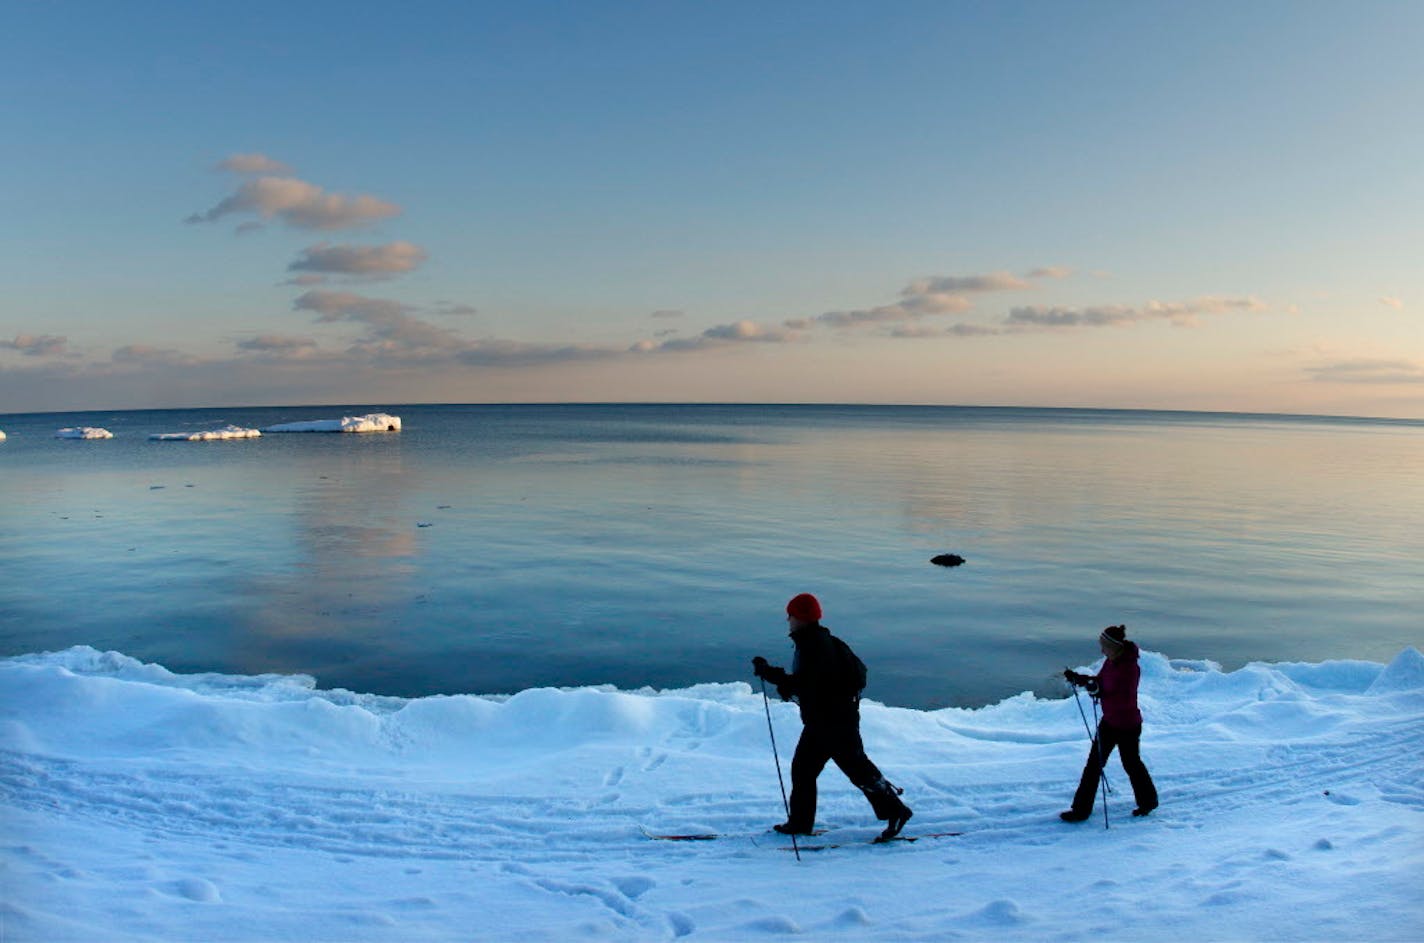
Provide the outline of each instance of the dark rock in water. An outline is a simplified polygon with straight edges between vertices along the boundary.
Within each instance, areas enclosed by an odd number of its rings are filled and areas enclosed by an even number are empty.
[[[930,562],[933,564],[946,567],[955,567],[964,564],[966,559],[956,554],[941,554],[932,558]]]

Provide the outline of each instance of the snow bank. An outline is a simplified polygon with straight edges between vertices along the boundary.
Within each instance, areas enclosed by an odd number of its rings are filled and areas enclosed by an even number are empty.
[[[257,429],[240,427],[232,424],[228,424],[218,429],[189,433],[157,433],[149,435],[149,440],[162,441],[213,441],[255,438],[261,436],[261,431]]]
[[[111,439],[113,435],[109,430],[95,427],[67,427],[56,430],[55,437],[66,439]]]
[[[339,420],[319,420],[278,424],[266,427],[263,431],[270,433],[324,432],[365,433],[380,432],[396,432],[401,430],[401,418],[381,412],[357,417],[344,417]]]
[[[1391,663],[1253,664],[1236,671],[1144,654],[1144,755],[1161,789],[1163,806],[1148,819],[1131,819],[1127,780],[1111,760],[1110,827],[1060,823],[1088,746],[1075,701],[1018,696],[987,708],[920,711],[863,704],[867,750],[916,809],[906,834],[963,833],[888,845],[866,844],[877,829],[864,800],[831,765],[821,778],[819,823],[829,831],[797,860],[767,826],[783,817],[762,695],[746,684],[707,684],[684,690],[534,689],[503,698],[466,695],[406,699],[319,688],[310,676],[181,674],[116,653],[79,648],[0,660],[0,792],[5,802],[5,940],[362,940],[776,939],[792,934],[815,940],[1416,940],[1424,936],[1424,903],[1416,890],[1424,865],[1424,655],[1408,648]],[[794,704],[770,704],[784,771],[800,727]],[[647,840],[643,832],[719,832],[723,840],[691,843]]]

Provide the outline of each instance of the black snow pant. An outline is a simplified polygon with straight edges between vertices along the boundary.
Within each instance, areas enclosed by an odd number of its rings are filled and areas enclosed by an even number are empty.
[[[1072,804],[1073,811],[1086,815],[1092,812],[1104,763],[1116,747],[1119,751],[1122,765],[1128,776],[1138,808],[1149,812],[1158,806],[1157,791],[1149,773],[1140,756],[1141,725],[1124,728],[1101,722],[1098,729],[1098,735],[1094,740]]]
[[[810,831],[814,826],[817,803],[817,780],[828,760],[833,760],[851,782],[865,793],[878,819],[887,820],[903,807],[894,788],[885,781],[880,771],[865,753],[858,725],[858,717],[847,721],[817,722],[805,724],[790,766],[792,785],[788,824],[798,831]]]

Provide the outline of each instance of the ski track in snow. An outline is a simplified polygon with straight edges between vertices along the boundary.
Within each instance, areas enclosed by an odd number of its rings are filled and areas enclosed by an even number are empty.
[[[502,861],[525,845],[639,849],[645,841],[638,826],[649,821],[693,820],[720,834],[750,834],[776,820],[779,804],[722,789],[658,796],[654,774],[673,754],[644,747],[600,776],[604,787],[576,799],[543,795],[484,794],[455,784],[337,786],[286,780],[254,781],[250,772],[235,784],[221,773],[186,774],[164,763],[149,771],[122,772],[79,762],[0,750],[0,792],[9,806],[97,818],[122,827],[175,838],[216,837],[235,843],[296,847],[347,855]],[[1353,735],[1346,746],[1335,742],[1282,744],[1240,757],[1241,769],[1174,769],[1153,764],[1150,749],[1143,751],[1160,784],[1164,808],[1156,818],[1170,828],[1199,827],[1249,794],[1252,802],[1288,802],[1318,795],[1339,805],[1353,805],[1357,774],[1369,769],[1368,790],[1387,801],[1424,809],[1416,722],[1401,721]],[[1077,769],[1059,768],[1035,780],[956,786],[934,776],[932,766],[926,773],[897,775],[916,811],[910,831],[972,830],[974,836],[1028,842],[1057,840],[1053,830],[1044,835],[1042,812],[1067,804]],[[849,827],[874,828],[855,795],[838,795],[837,771],[831,766],[823,776],[822,821],[833,808]],[[1131,807],[1130,789],[1114,758],[1109,760],[1110,817],[1125,818]],[[695,745],[678,751],[680,761],[696,764]],[[625,796],[618,788],[641,780],[644,786]]]

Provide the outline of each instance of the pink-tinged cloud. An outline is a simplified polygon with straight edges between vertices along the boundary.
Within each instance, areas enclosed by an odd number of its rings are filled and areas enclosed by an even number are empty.
[[[1021,290],[1033,287],[1031,283],[1023,278],[1004,271],[980,275],[962,276],[941,276],[917,279],[904,288],[900,294],[907,296],[934,294],[950,294]]]
[[[1406,360],[1370,359],[1357,359],[1329,363],[1307,368],[1307,373],[1314,381],[1330,383],[1394,385],[1409,384],[1424,384],[1424,365]]]
[[[250,154],[235,154],[218,163],[217,169],[238,174],[289,176],[293,173],[288,165],[258,153]]]
[[[278,219],[292,228],[316,230],[334,230],[354,228],[398,215],[402,211],[399,206],[368,195],[349,196],[327,192],[313,184],[291,177],[262,176],[243,183],[235,193],[204,213],[195,214],[186,220],[190,223],[214,222],[232,214],[256,214],[265,220]]]
[[[288,266],[288,271],[363,276],[380,276],[406,273],[415,270],[426,260],[427,254],[423,248],[408,242],[398,241],[383,245],[369,246],[319,244],[303,249],[300,257]]]
[[[40,357],[63,356],[67,351],[68,340],[66,336],[48,335],[20,334],[10,341],[0,341],[0,348],[15,350],[27,356]]]
[[[1380,298],[1381,304],[1399,310],[1404,309],[1404,303],[1402,299],[1392,296],[1385,296]]]

